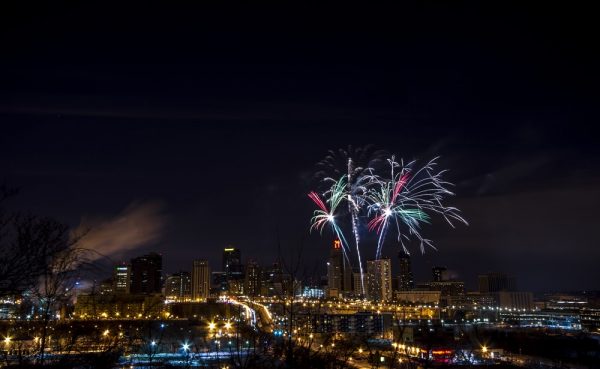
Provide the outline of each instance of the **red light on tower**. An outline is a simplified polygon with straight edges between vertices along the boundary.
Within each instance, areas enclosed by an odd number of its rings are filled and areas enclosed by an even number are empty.
[[[334,249],[340,249],[341,247],[341,241],[339,239],[335,239],[337,240],[334,240],[334,245],[333,243]]]

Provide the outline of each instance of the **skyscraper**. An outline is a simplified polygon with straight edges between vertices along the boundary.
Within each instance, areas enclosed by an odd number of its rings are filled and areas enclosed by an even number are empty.
[[[355,271],[352,273],[353,279],[353,285],[354,295],[357,296],[363,296],[362,285],[364,282],[365,291],[367,287],[367,276],[363,273],[362,277],[360,271]]]
[[[162,255],[155,253],[152,253],[131,259],[131,273],[132,277],[131,286],[131,293],[160,293],[162,285]]]
[[[223,256],[222,263],[223,271],[228,277],[232,276],[241,275],[242,273],[241,252],[238,248],[225,248],[223,252]]]
[[[261,293],[262,295],[273,296],[280,296],[284,294],[285,290],[285,283],[286,277],[283,272],[280,261],[276,261],[271,267],[267,268],[263,274]]]
[[[335,240],[333,246],[330,251],[330,256],[327,265],[328,288],[331,290],[335,290],[339,293],[342,289],[343,278],[342,280],[343,266],[343,255],[340,240]]]
[[[209,265],[207,260],[194,260],[192,268],[192,279],[191,283],[192,293],[192,299],[195,300],[204,299],[208,298],[210,291],[210,281],[211,275]]]
[[[391,260],[389,259],[382,259],[369,261],[367,262],[368,298],[372,300],[383,301],[388,301],[392,299],[392,288],[391,265]]]
[[[330,291],[336,291],[338,295],[341,293],[353,293],[352,283],[353,276],[351,268],[343,253],[341,241],[336,239],[333,243],[332,247],[330,250],[330,257],[327,265],[328,287]]]
[[[399,252],[400,269],[400,273],[398,281],[398,290],[403,291],[408,291],[414,289],[414,281],[411,266],[410,254],[403,250]]]
[[[247,265],[245,273],[245,284],[244,291],[247,296],[255,297],[261,295],[262,275],[262,270],[258,264],[258,263],[254,261],[250,261]]]
[[[434,283],[435,282],[439,282],[444,281],[448,279],[446,273],[447,275],[447,269],[446,267],[438,266],[434,266],[432,269],[432,274]]]
[[[131,266],[123,263],[114,267],[113,274],[113,291],[116,293],[122,293],[127,294],[131,292]]]
[[[345,296],[353,293],[353,271],[351,266],[346,258],[343,258],[343,272],[342,277],[343,283],[342,290]]]
[[[187,300],[191,298],[191,277],[189,272],[181,271],[181,272],[173,274],[166,278],[165,285],[165,296],[170,299],[178,301],[183,301]]]
[[[223,252],[223,271],[225,275],[225,282],[223,286],[225,291],[235,295],[244,294],[244,285],[245,283],[243,266],[241,260],[241,253],[239,249],[229,247],[231,248],[225,248]]]

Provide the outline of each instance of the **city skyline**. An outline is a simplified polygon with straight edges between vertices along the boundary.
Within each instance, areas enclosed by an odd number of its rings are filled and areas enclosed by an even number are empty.
[[[576,369],[600,367],[600,128],[600,54],[597,15],[587,4],[476,1],[337,4],[296,2],[227,4],[156,2],[111,4],[88,2],[0,3],[0,367],[26,368],[397,369],[489,368],[506,369]]]
[[[410,255],[402,252],[399,255],[400,264],[394,265],[389,257],[365,260],[365,271],[364,275],[365,291],[363,295],[360,285],[360,275],[357,268],[350,268],[342,254],[339,240],[335,240],[331,246],[324,273],[314,275],[302,274],[295,277],[303,288],[320,288],[333,291],[322,296],[330,298],[369,296],[371,267],[382,275],[390,295],[397,292],[416,291],[422,290],[424,285],[440,282],[457,282],[469,287],[460,293],[469,291],[484,294],[496,293],[502,291],[523,291],[517,284],[515,275],[501,271],[480,271],[473,282],[462,280],[455,271],[444,266],[433,266],[428,277],[417,281],[413,279]],[[133,280],[141,278],[135,275],[135,269],[131,265],[139,260],[160,258],[159,264],[163,262],[163,255],[152,252],[146,255],[138,255],[128,262],[122,261],[112,265],[111,292],[121,293],[144,294],[162,293],[168,297],[167,291],[173,288],[168,282],[171,277],[182,278],[185,274],[189,285],[186,289],[191,300],[205,299],[210,296],[214,297],[224,292],[231,292],[231,286],[222,286],[214,278],[222,278],[222,282],[239,279],[244,280],[242,289],[237,292],[237,286],[232,287],[237,295],[248,295],[247,287],[253,289],[249,296],[261,296],[259,280],[268,279],[269,267],[278,264],[250,257],[241,259],[241,250],[230,246],[223,248],[222,260],[217,263],[223,266],[219,269],[211,266],[207,259],[197,259],[192,261],[190,265],[181,265],[177,272],[161,272],[161,282],[162,290],[156,289],[151,291],[129,290]],[[79,293],[87,293],[94,289],[100,280],[96,280],[92,286],[85,284],[80,287]],[[233,252],[236,273],[228,273]],[[585,290],[561,291],[541,291],[547,293],[556,292],[585,293]],[[388,271],[382,272],[381,262],[383,262]],[[102,274],[98,277],[105,282],[106,275]],[[177,281],[178,288],[183,289],[181,282]],[[382,288],[380,282],[376,280],[377,288]],[[288,274],[283,267],[281,273]],[[248,287],[250,275],[252,285]]]
[[[252,29],[250,17],[233,17],[229,26],[209,21],[183,29],[173,26],[159,32],[146,22],[138,30],[122,18],[107,31],[97,17],[85,23],[57,9],[46,9],[52,17],[31,12],[3,23],[7,57],[1,61],[0,113],[2,129],[0,137],[0,181],[21,190],[5,207],[51,216],[74,228],[89,229],[86,245],[118,260],[153,251],[170,254],[163,269],[175,272],[189,260],[201,257],[217,263],[222,248],[231,245],[247,250],[246,255],[273,255],[303,243],[307,265],[323,268],[333,236],[309,234],[311,205],[305,194],[315,188],[316,164],[332,150],[369,146],[422,162],[439,155],[440,167],[449,169],[446,178],[455,184],[449,204],[458,207],[470,225],[453,229],[438,223],[424,229],[437,248],[422,255],[415,244],[410,248],[415,279],[424,279],[435,265],[447,265],[469,282],[481,271],[502,270],[517,275],[527,289],[535,291],[598,288],[596,210],[600,205],[600,150],[591,124],[596,121],[597,56],[585,46],[590,34],[577,27],[554,27],[529,4],[513,13],[477,11],[477,20],[456,9],[445,9],[451,16],[429,18],[436,5],[414,10],[417,16],[405,22],[367,22],[371,29],[363,34],[341,20],[339,33],[324,19],[300,37],[294,30],[299,18],[287,25],[272,19],[280,31],[275,34]],[[395,262],[399,246],[389,239],[382,251]],[[368,231],[363,234],[366,249],[374,256],[376,246]],[[37,19],[51,19],[57,27],[47,27]],[[549,7],[547,11],[557,17],[564,11]],[[566,276],[554,272],[566,267],[571,271]],[[425,32],[408,32],[429,24]],[[173,9],[175,18],[189,16]],[[469,34],[469,26],[481,31]]]

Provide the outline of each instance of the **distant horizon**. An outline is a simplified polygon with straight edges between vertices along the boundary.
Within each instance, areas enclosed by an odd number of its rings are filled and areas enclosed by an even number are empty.
[[[519,286],[519,280],[518,276],[501,270],[490,270],[477,273],[473,281],[464,279],[459,277],[447,280],[452,281],[460,281],[465,283],[465,292],[478,292],[477,283],[477,276],[490,273],[502,273],[516,278],[517,286],[517,291],[532,292],[536,297],[543,294],[564,293],[575,293],[579,294],[586,293],[600,293],[600,288],[577,288],[557,290],[525,290]],[[207,260],[211,269],[211,273],[216,272],[222,272],[221,268],[214,268],[213,265],[222,265],[222,260],[216,261],[201,257],[189,261],[189,266],[167,270],[163,267],[163,276],[172,275],[181,272],[191,272],[191,267],[194,260]],[[107,266],[108,267],[116,266],[121,263],[129,263],[130,259],[150,253],[155,252],[163,257],[163,264],[166,258],[164,253],[151,250],[143,253],[132,253],[130,257],[122,258]],[[265,262],[258,258],[244,256],[244,250],[240,249],[242,256],[242,264],[245,265],[250,261],[256,262],[262,267],[272,266],[277,261]],[[415,286],[421,283],[428,283],[432,281],[432,271],[430,267],[428,277],[419,280],[415,278],[414,282]],[[392,273],[394,278],[398,278],[397,267],[397,263],[392,263]],[[451,272],[456,272],[456,270],[443,264],[437,264],[432,267],[446,267]],[[326,277],[326,263],[324,260],[323,273],[318,276],[320,278]],[[384,256],[381,258],[388,258],[394,261],[394,258]],[[312,278],[312,276],[307,276],[303,279]],[[111,277],[108,273],[103,277]],[[222,248],[226,248],[234,245],[229,245]]]

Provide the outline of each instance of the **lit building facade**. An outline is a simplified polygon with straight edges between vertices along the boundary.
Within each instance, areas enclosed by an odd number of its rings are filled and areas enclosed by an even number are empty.
[[[353,292],[352,283],[353,276],[351,267],[344,256],[341,241],[336,239],[333,243],[332,247],[330,250],[330,256],[327,265],[328,288],[330,292],[330,297],[337,297],[341,294],[348,294]],[[332,291],[336,296],[331,296]]]
[[[127,294],[131,292],[131,266],[126,264],[122,264],[114,267],[113,274],[113,289],[114,293]]]
[[[194,260],[192,265],[191,288],[191,296],[193,300],[197,300],[204,299],[208,298],[210,294],[211,276],[209,264],[207,260]]]
[[[496,293],[497,297],[498,305],[503,308],[532,310],[533,306],[533,294],[530,292],[503,291],[502,291]]]
[[[391,260],[389,259],[383,259],[368,261],[367,266],[368,292],[368,298],[372,300],[381,301],[390,301],[392,298],[392,287],[391,264]]]
[[[182,271],[174,274],[166,278],[165,285],[165,296],[168,300],[179,301],[186,301],[192,298],[192,280],[189,272]]]
[[[254,297],[261,295],[262,279],[262,268],[254,261],[250,261],[246,267],[245,276],[245,281],[244,292],[247,296]]]

